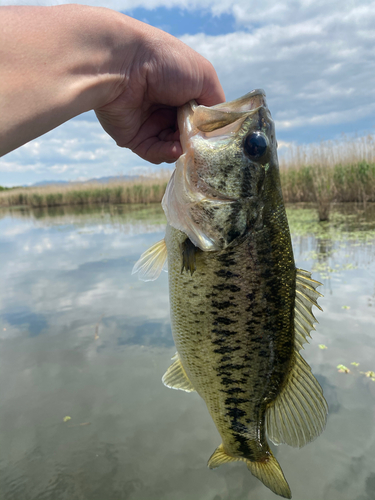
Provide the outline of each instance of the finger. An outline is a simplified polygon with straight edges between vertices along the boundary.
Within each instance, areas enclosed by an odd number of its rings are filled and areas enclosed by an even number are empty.
[[[200,95],[196,99],[197,103],[206,106],[212,106],[220,103],[225,102],[225,94],[223,89],[221,85],[217,74],[213,66],[209,61],[205,60],[203,64],[204,72],[204,77],[203,81]]]
[[[144,142],[151,138],[161,139],[164,140],[168,137],[167,141],[171,140],[168,136],[175,132],[176,113],[176,109],[168,107],[164,107],[158,109],[151,114],[141,126],[133,139],[129,143],[127,146],[134,151]]]
[[[157,164],[164,162],[168,163],[172,163],[176,161],[182,153],[181,145],[179,141],[160,141],[158,138],[154,137],[148,139],[142,143],[135,149],[133,150],[137,155],[146,160],[152,163]]]

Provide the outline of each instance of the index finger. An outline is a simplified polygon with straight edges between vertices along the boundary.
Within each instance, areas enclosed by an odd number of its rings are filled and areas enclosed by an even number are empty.
[[[217,74],[213,66],[209,61],[205,59],[203,65],[203,72],[204,70],[203,78],[202,87],[200,95],[196,99],[197,103],[206,106],[212,106],[220,103],[225,102],[225,94],[220,82]]]

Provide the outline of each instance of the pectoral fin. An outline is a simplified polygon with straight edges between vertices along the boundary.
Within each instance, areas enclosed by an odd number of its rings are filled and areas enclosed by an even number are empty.
[[[143,253],[132,269],[132,274],[139,273],[139,279],[143,281],[151,281],[156,280],[159,276],[162,270],[166,270],[167,256],[167,249],[166,244],[164,239],[156,243]]]
[[[186,270],[186,272],[190,272],[192,276],[196,269],[196,253],[202,251],[193,244],[188,237],[181,245],[181,251],[182,261],[181,274]]]
[[[168,369],[164,375],[162,381],[167,387],[187,392],[191,392],[195,391],[195,390],[186,373],[179,358],[178,353],[171,359],[174,360],[174,362]]]

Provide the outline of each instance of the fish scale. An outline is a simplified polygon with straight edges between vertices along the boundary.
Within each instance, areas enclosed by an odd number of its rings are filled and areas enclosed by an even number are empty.
[[[277,146],[272,118],[266,105],[264,92],[256,90],[237,100],[208,108],[198,105],[193,101],[180,108],[178,116],[183,154],[177,162],[162,203],[168,222],[165,238],[143,254],[133,269],[140,272],[143,279],[156,279],[168,257],[171,323],[177,353],[163,378],[165,386],[190,392],[196,390],[204,400],[223,441],[209,459],[208,466],[214,468],[231,461],[244,461],[251,473],[278,495],[291,499],[290,489],[279,464],[270,449],[267,438],[277,444],[284,443],[300,447],[315,439],[322,431],[325,425],[328,408],[319,384],[299,352],[316,321],[311,310],[320,295],[315,289],[321,284],[312,279],[309,272],[296,269],[288,224],[282,197],[276,150]]]
[[[294,289],[293,275],[288,268],[288,263],[294,262],[291,247],[289,243],[290,256],[286,257],[284,247],[283,258],[288,273],[292,278],[287,288],[285,281],[271,274],[266,280],[264,276],[270,267],[270,248],[277,235],[271,240],[262,233],[270,231],[265,229],[256,233],[249,233],[241,244],[224,250],[218,254],[199,252],[196,257],[197,270],[192,274],[169,271],[172,327],[177,350],[193,385],[205,401],[219,431],[222,431],[226,449],[229,453],[238,453],[245,458],[264,458],[268,448],[264,442],[260,447],[257,440],[247,446],[238,444],[235,428],[240,424],[247,429],[248,435],[258,435],[258,431],[264,436],[265,418],[254,416],[264,414],[265,396],[269,399],[277,393],[288,373],[282,362],[283,357],[289,364],[293,347],[290,331],[293,327]],[[187,236],[170,227],[166,236],[168,253],[171,262],[181,257],[180,246]],[[186,336],[186,332],[201,310],[203,303],[205,307],[205,319],[196,323],[197,333]],[[180,316],[180,302],[173,297],[189,297],[194,286],[195,302],[188,300],[183,317]],[[207,354],[200,359],[199,367],[194,361],[194,348]],[[232,432],[231,439],[224,436],[229,422]],[[273,393],[268,395],[266,380],[271,385]],[[215,383],[218,388],[217,393],[211,389]],[[216,374],[213,382],[213,368]],[[240,392],[247,395],[239,397]],[[289,307],[284,306],[289,300]]]

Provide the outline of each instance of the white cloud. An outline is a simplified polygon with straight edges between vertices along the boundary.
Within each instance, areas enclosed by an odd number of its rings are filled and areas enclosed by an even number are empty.
[[[202,34],[183,36],[183,41],[204,55],[214,64],[229,99],[234,98],[254,88],[263,87],[267,91],[269,105],[279,129],[338,124],[356,122],[365,119],[371,126],[375,123],[373,119],[375,96],[375,65],[373,55],[373,42],[375,19],[375,2],[359,8],[343,4],[339,11],[336,2],[328,2],[319,10],[313,5],[308,6],[311,16],[307,12],[298,10],[291,16],[295,3],[283,2],[284,14],[276,19],[273,8],[274,2],[264,2],[256,4],[238,2],[235,9],[238,22],[245,27],[261,21],[266,23],[253,29],[217,36],[209,36]]]
[[[375,34],[375,2],[368,0],[357,2],[342,2],[338,0],[299,0],[250,2],[245,0],[153,0],[109,0],[106,5],[112,8],[125,11],[139,7],[154,9],[161,6],[200,11],[207,10],[216,15],[222,13],[233,14],[237,24],[237,31],[225,35],[209,36],[203,33],[183,36],[182,40],[208,58],[214,64],[229,100],[256,88],[264,88],[267,93],[269,106],[275,120],[279,138],[284,141],[297,140],[302,133],[312,141],[336,136],[343,132],[368,132],[374,127],[375,95],[375,64],[373,55]],[[85,117],[70,122],[8,155],[0,163],[0,172],[30,173],[23,183],[27,183],[31,177],[63,179],[88,178],[120,174],[143,172],[150,169],[158,170],[125,149],[118,148],[109,136],[105,134],[91,113]],[[68,3],[64,1],[53,2],[41,0],[38,4]],[[101,5],[99,1],[82,1],[86,4]]]
[[[0,173],[24,174],[30,172],[37,174],[44,179],[55,179],[74,180],[79,177],[89,179],[112,175],[146,172],[151,172],[152,168],[149,163],[141,159],[129,150],[124,148],[119,148],[109,136],[103,132],[98,122],[81,119],[77,119],[64,124],[41,137],[23,146],[0,159]],[[25,184],[29,181],[25,179],[14,183]],[[23,178],[20,174],[19,179]]]

